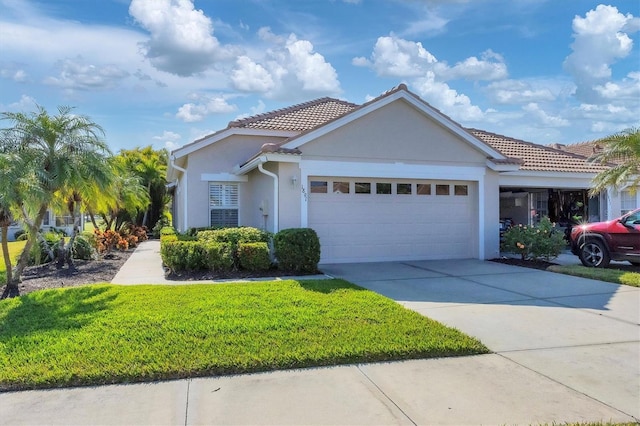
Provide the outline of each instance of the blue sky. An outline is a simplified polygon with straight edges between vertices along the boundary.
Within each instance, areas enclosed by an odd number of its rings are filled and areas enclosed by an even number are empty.
[[[0,111],[33,111],[36,103],[54,113],[58,105],[72,106],[104,127],[108,143],[113,150],[150,145],[173,149],[225,127],[229,121],[326,96],[361,104],[401,83],[460,124],[538,143],[571,143],[591,140],[640,124],[640,1],[601,2],[586,0],[210,0],[0,0]]]

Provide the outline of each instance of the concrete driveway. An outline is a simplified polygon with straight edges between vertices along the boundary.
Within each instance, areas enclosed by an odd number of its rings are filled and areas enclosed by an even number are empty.
[[[393,299],[406,307],[478,338],[500,356],[569,388],[636,418],[640,419],[640,289],[491,262],[470,259],[465,260],[419,261],[364,264],[340,264],[322,265],[322,271],[336,277],[340,277]]]

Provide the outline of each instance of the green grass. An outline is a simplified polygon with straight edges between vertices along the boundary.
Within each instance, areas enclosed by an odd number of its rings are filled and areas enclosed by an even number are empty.
[[[627,285],[636,287],[640,287],[640,273],[615,269],[601,268],[590,268],[579,265],[555,265],[549,267],[548,270],[554,272],[598,280],[619,284]]]
[[[271,282],[176,286],[125,286],[99,285],[34,292],[18,298],[0,301],[0,390],[113,383],[250,372],[313,366],[401,359],[466,355],[488,352],[487,348],[477,340],[404,308],[391,300],[342,280],[288,280]]]
[[[26,244],[26,241],[18,241],[14,242],[8,242],[9,255],[12,260],[12,265],[15,265],[19,256],[23,249]],[[6,283],[6,268],[4,260],[2,249],[0,249],[0,254],[2,254],[0,257],[0,287]]]

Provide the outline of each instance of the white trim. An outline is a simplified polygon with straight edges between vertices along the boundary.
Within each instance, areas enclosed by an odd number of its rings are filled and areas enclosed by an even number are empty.
[[[234,135],[254,136],[273,137],[281,137],[286,138],[293,137],[301,132],[295,131],[283,131],[247,128],[228,128],[221,131],[217,132],[172,151],[171,155],[176,159],[178,159],[190,154],[202,148]]]
[[[485,184],[485,179],[484,174],[477,180],[478,202],[478,258],[481,260],[485,260],[485,207],[486,209],[485,190],[484,186]]]
[[[567,176],[567,173],[562,177],[544,174],[539,174],[518,175],[506,174],[500,174],[498,179],[499,187],[511,187],[534,188],[553,188],[576,189],[586,189],[591,187],[592,178],[587,176]]]
[[[301,157],[296,154],[268,153],[264,153],[252,159],[243,165],[236,165],[232,171],[237,175],[244,175],[259,166],[257,165],[267,162],[279,162],[298,163],[301,161]]]
[[[367,177],[388,178],[435,179],[450,180],[464,180],[479,181],[480,177],[484,176],[486,169],[482,166],[463,166],[457,167],[437,165],[394,163],[344,162],[316,160],[302,160],[299,165],[303,175],[301,179],[304,183],[309,176]]]
[[[490,159],[487,159],[486,163],[489,168],[495,171],[502,172],[512,172],[517,171],[521,168],[519,164],[510,164],[512,163],[506,164],[496,163]]]
[[[234,174],[226,173],[202,173],[201,176],[201,181],[214,182],[248,182],[248,176],[238,176]]]
[[[348,114],[316,129],[301,135],[288,142],[283,145],[284,148],[297,148],[315,139],[331,132],[395,101],[401,99],[407,102],[445,128],[461,138],[486,155],[498,159],[507,159],[504,155],[492,148],[463,129],[456,123],[445,117],[427,104],[420,101],[403,89],[388,96],[383,97],[372,103],[359,108]]]

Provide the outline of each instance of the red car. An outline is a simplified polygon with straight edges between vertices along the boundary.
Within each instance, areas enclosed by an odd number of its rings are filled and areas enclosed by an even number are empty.
[[[590,267],[607,267],[611,260],[620,261],[628,261],[634,265],[640,266],[640,209],[636,209],[619,218],[610,221],[590,223],[574,227],[570,233],[571,252],[579,257],[583,265]]]

